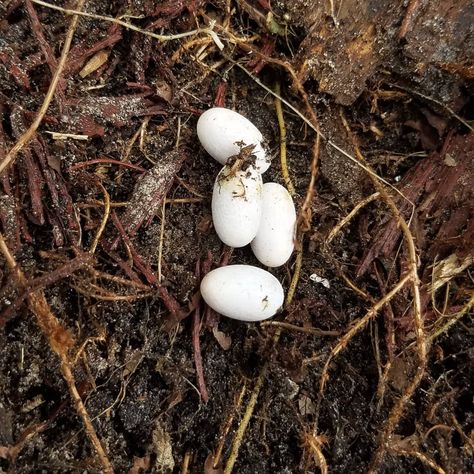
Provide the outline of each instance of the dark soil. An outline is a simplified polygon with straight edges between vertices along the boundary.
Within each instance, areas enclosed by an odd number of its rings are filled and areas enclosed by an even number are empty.
[[[409,221],[418,252],[422,315],[430,351],[423,380],[406,406],[377,471],[387,473],[474,472],[474,416],[472,400],[472,330],[474,239],[473,36],[473,6],[467,1],[446,1],[441,12],[425,2],[350,1],[346,2],[226,1],[86,2],[84,11],[126,20],[145,30],[172,35],[208,25],[212,19],[225,49],[221,52],[205,33],[165,43],[104,20],[81,17],[58,89],[36,135],[0,177],[0,229],[5,243],[27,279],[25,284],[0,254],[0,472],[103,472],[72,399],[50,336],[42,330],[28,295],[43,291],[53,314],[74,337],[74,345],[68,352],[79,393],[115,472],[224,472],[235,434],[260,373],[265,372],[262,388],[232,471],[241,474],[316,472],[325,468],[316,460],[309,441],[316,418],[324,456],[331,473],[366,473],[380,444],[380,434],[393,407],[414,376],[419,360],[415,342],[410,286],[406,286],[332,361],[321,406],[317,406],[321,372],[327,357],[339,338],[399,281],[409,265],[399,226],[381,196],[364,206],[328,245],[329,232],[361,201],[376,191],[367,171],[322,140],[308,230],[304,229],[301,273],[292,303],[274,319],[289,324],[274,345],[275,326],[240,323],[208,312],[198,294],[201,274],[226,262],[259,265],[249,248],[225,249],[212,228],[210,197],[219,166],[200,146],[194,129],[200,113],[215,104],[232,108],[249,118],[264,133],[273,162],[263,181],[283,182],[279,157],[279,131],[273,96],[234,63],[238,63],[271,89],[280,80],[282,97],[309,119],[302,97],[280,59],[296,70],[325,137],[354,157],[357,143],[370,168],[415,204],[415,209],[387,186],[402,216]],[[71,17],[37,4],[12,0],[0,6],[0,162],[31,123],[51,82]],[[315,133],[294,111],[284,107],[290,176],[296,188],[295,203],[300,210],[307,196]],[[272,271],[287,291],[296,265],[293,257],[288,264]],[[196,367],[198,340],[209,401],[205,402]],[[104,213],[104,189],[113,205],[104,230],[94,244]],[[100,53],[103,59],[86,76],[83,67]],[[380,398],[381,372],[389,361],[392,365]],[[217,468],[211,462],[222,438],[224,448]],[[49,132],[85,136],[56,140]],[[195,319],[202,324],[198,339],[192,335]],[[314,275],[328,280],[329,287],[314,281]],[[335,333],[316,336],[314,328]],[[240,404],[236,402],[243,386],[247,387]],[[350,288],[348,277],[361,291]],[[232,415],[230,429],[221,436]]]

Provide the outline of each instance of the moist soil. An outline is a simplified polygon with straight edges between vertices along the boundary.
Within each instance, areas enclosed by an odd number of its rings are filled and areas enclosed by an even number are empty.
[[[347,342],[332,360],[322,399],[318,402],[322,369],[333,347],[409,269],[407,249],[392,211],[380,195],[362,207],[328,243],[329,234],[359,203],[377,191],[366,167],[377,175],[407,221],[416,244],[423,324],[429,348],[425,373],[388,441],[378,473],[473,472],[472,331],[474,204],[472,77],[472,9],[468,2],[451,2],[444,15],[417,1],[395,7],[391,2],[340,2],[191,1],[85,2],[84,11],[124,20],[144,30],[170,36],[212,24],[224,45],[223,50],[205,33],[164,42],[102,19],[80,18],[58,87],[37,133],[0,177],[0,218],[3,240],[27,279],[22,281],[0,254],[0,472],[104,472],[68,390],[52,335],[44,331],[28,295],[42,291],[54,316],[75,341],[67,352],[79,393],[115,472],[224,472],[258,377],[263,383],[232,470],[241,474],[326,472],[311,444],[318,443],[331,473],[368,472],[392,409],[412,381],[419,363],[410,286],[405,287]],[[248,117],[261,131],[273,162],[263,181],[284,183],[280,161],[280,130],[272,91],[277,83],[291,109],[283,105],[289,175],[295,187],[294,202],[299,212],[306,205],[294,256],[284,266],[270,270],[288,291],[301,253],[301,269],[292,301],[273,320],[285,326],[239,322],[217,315],[204,306],[198,291],[200,279],[210,269],[227,264],[260,265],[249,248],[229,249],[221,243],[212,227],[210,196],[220,166],[200,147],[195,128],[199,115],[213,105],[229,107]],[[71,16],[33,3],[8,0],[0,9],[0,161],[31,124],[44,99],[59,60]],[[314,168],[316,133],[299,114],[310,120],[308,104],[316,114],[323,137]],[[104,197],[112,202],[104,226]],[[80,135],[57,138],[49,132]],[[222,452],[215,467],[214,458],[220,445]],[[328,140],[354,159],[335,149]]]

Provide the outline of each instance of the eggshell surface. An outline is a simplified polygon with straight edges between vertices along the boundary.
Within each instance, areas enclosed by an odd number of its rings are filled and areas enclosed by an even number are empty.
[[[257,267],[246,265],[228,265],[211,271],[203,278],[200,289],[202,297],[209,306],[220,314],[233,319],[250,322],[261,321],[274,316],[284,303],[284,291],[279,281],[270,273]]]
[[[212,200],[212,216],[215,229],[221,241],[232,247],[242,247],[250,243],[257,233],[260,223],[262,207],[262,190],[263,186],[261,176],[252,165],[245,170],[235,171],[229,166],[225,166],[217,176],[214,186]]]
[[[263,137],[260,131],[245,117],[238,113],[226,108],[215,107],[208,110],[199,117],[197,124],[197,135],[202,145],[209,154],[220,163],[226,164],[229,157],[233,156],[239,153],[241,146],[254,144],[255,146],[252,152],[256,157],[256,168],[261,173],[265,172],[271,164],[266,158],[266,154],[262,145]],[[236,143],[244,143],[240,146]]]
[[[250,244],[254,254],[261,263],[269,267],[276,267],[284,264],[290,257],[294,248],[294,242],[296,222],[296,212],[293,200],[287,190],[279,184],[275,183],[267,183],[263,185],[262,204],[262,215],[259,227],[256,236]]]

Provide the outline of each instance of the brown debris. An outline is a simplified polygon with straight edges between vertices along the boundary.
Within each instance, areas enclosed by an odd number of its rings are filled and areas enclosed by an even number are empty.
[[[466,222],[470,222],[474,215],[473,201],[474,175],[474,168],[471,157],[474,152],[474,133],[464,136],[449,136],[441,152],[436,152],[420,161],[405,175],[400,184],[399,190],[407,199],[397,195],[396,200],[400,210],[407,219],[410,215],[412,208],[408,200],[416,205],[415,221],[419,227],[418,246],[426,251],[427,260],[431,262],[436,255],[442,256],[454,251],[461,255],[467,251],[471,251],[472,226],[465,227]],[[357,274],[359,278],[365,273],[375,258],[389,258],[393,256],[399,242],[400,232],[395,221],[392,220],[379,228],[358,267]],[[428,242],[428,233],[435,237],[433,243],[426,249]],[[453,159],[457,166],[451,166]]]
[[[169,152],[160,158],[156,165],[139,179],[136,184],[127,209],[122,217],[123,226],[128,235],[133,236],[144,223],[148,223],[159,211],[166,196],[174,180],[176,173],[178,172],[187,156],[184,149],[177,149]]]

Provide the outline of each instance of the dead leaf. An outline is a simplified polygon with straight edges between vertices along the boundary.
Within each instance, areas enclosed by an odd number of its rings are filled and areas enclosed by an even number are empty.
[[[80,77],[84,78],[92,73],[98,69],[107,62],[110,52],[103,50],[96,53],[85,65],[79,73]]]
[[[232,338],[221,331],[216,327],[214,327],[212,331],[215,338],[218,343],[223,350],[226,351],[230,349],[232,341]]]
[[[312,400],[307,396],[303,394],[299,397],[298,402],[298,407],[301,415],[303,416],[310,415],[314,415],[316,411],[315,406]]]
[[[156,95],[167,102],[171,102],[171,101],[173,97],[173,92],[172,87],[166,82],[161,80],[156,82]]]
[[[390,370],[389,377],[389,381],[392,386],[399,392],[403,392],[411,379],[412,365],[410,360],[403,356],[394,359]]]
[[[447,166],[451,167],[455,167],[457,164],[456,160],[455,160],[451,154],[447,153],[446,154],[444,160],[444,164]]]
[[[148,471],[150,467],[150,456],[146,456],[144,457],[134,457],[133,465],[132,466],[128,472],[128,474],[140,474],[141,471]]]
[[[173,471],[175,464],[172,451],[171,438],[161,425],[160,421],[157,420],[155,429],[154,429],[152,437],[152,448],[156,455],[155,468],[157,473],[167,473]]]

